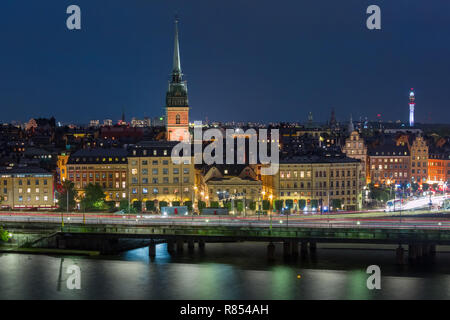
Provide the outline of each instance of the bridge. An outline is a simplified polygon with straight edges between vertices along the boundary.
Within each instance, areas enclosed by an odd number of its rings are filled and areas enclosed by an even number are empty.
[[[65,218],[58,215],[52,216],[8,216],[2,215],[0,219],[5,227],[12,230],[30,229],[45,230],[49,233],[55,232],[53,245],[59,248],[71,247],[76,248],[97,245],[101,251],[106,251],[104,246],[113,245],[120,239],[139,239],[148,241],[149,256],[155,256],[155,244],[166,241],[168,252],[181,252],[186,244],[191,252],[196,244],[203,250],[206,242],[253,241],[268,243],[267,252],[269,260],[274,258],[276,242],[283,243],[283,257],[314,254],[317,243],[362,243],[399,245],[396,251],[397,263],[401,264],[404,260],[404,246],[408,246],[409,259],[414,261],[422,257],[435,255],[436,245],[450,245],[450,220],[442,218],[425,218],[403,217],[353,219],[349,218],[290,217],[286,216],[241,218],[231,217],[167,217],[155,216],[150,218],[104,216],[100,217],[77,215],[71,215]]]

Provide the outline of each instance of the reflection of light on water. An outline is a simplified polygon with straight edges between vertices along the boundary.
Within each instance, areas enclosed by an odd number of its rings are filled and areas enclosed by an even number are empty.
[[[124,260],[131,261],[139,261],[150,262],[149,251],[148,247],[143,247],[145,248],[140,248],[131,250],[124,252],[121,256]],[[154,259],[151,263],[168,263],[172,260],[170,255],[167,250],[167,243],[156,244],[156,253]]]
[[[347,273],[347,283],[346,287],[348,288],[348,295],[345,299],[353,300],[357,300],[368,299],[370,291],[367,287],[367,280],[370,275],[365,272],[361,270],[352,270]]]

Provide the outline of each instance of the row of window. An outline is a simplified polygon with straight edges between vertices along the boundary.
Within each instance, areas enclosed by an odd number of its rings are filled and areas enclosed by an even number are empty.
[[[24,200],[23,196],[20,195],[18,198],[19,203],[20,202],[23,202]],[[42,197],[43,201],[47,201],[49,200],[48,196],[44,196]],[[26,199],[27,202],[30,202],[32,198],[30,197],[32,196],[27,196]],[[40,201],[41,197],[39,196],[35,196],[35,201]]]
[[[138,173],[138,169],[136,168],[132,168],[131,171],[132,175],[137,175]],[[153,175],[158,175],[159,171],[159,169],[155,168],[151,170]],[[163,168],[161,172],[165,175],[169,174],[169,169],[167,168]],[[141,170],[142,175],[148,175],[148,170],[149,169],[145,168]],[[179,168],[173,168],[173,174],[179,174]],[[189,174],[189,168],[183,168],[183,174]]]
[[[40,180],[39,179],[35,179],[37,180],[34,180],[34,185],[38,185],[40,184]],[[24,183],[25,182],[21,179],[16,183],[19,185],[23,185]],[[27,179],[26,181],[26,185],[30,185],[32,184],[32,180]],[[3,185],[8,185],[8,180],[3,180]],[[49,180],[41,180],[43,181],[43,185],[47,185],[48,181]]]
[[[126,173],[124,172],[122,172],[121,176],[117,171],[113,176],[113,173],[111,173],[107,174],[106,172],[102,173],[96,172],[97,173],[91,173],[93,172],[89,173],[89,178],[92,179],[94,178],[94,174],[96,179],[100,179],[100,176],[102,179],[106,179],[108,176],[108,179],[113,179],[113,177],[115,176],[116,180],[120,178],[120,175],[124,180],[126,177]],[[88,174],[87,173],[83,173],[81,174],[77,172],[75,175],[76,178],[80,178],[82,176],[83,178],[87,178]],[[69,174],[69,178],[73,178],[75,176],[74,175],[71,171]]]
[[[346,193],[343,191],[339,193],[337,190],[335,193],[332,191],[329,192],[329,196],[349,195],[354,194],[352,195],[356,195],[356,193],[354,189],[351,193],[349,189]],[[291,192],[290,192],[280,192],[280,196],[282,197],[287,196],[287,197],[297,195],[299,194]],[[325,191],[315,192],[316,197],[319,196],[328,196],[327,192]],[[299,195],[302,196],[310,196],[311,194],[310,192],[306,193],[302,192]],[[355,202],[355,200],[357,199],[353,198]]]
[[[145,187],[143,188],[142,189],[142,194],[149,194],[149,191],[151,190],[153,194],[158,194],[160,193],[160,189],[158,188],[153,188],[151,189]],[[166,188],[162,188],[162,193],[165,194],[169,194],[169,188],[165,187]],[[138,188],[132,188],[132,194],[137,194],[138,192]],[[182,189],[184,193],[188,193],[190,188],[186,187]],[[177,188],[173,190],[174,191],[170,194],[175,194],[179,193],[179,189]]]
[[[407,169],[407,165],[383,165],[385,166],[381,165],[375,166],[377,165],[372,165],[371,168],[373,170],[393,169]]]
[[[151,181],[152,184],[156,184],[160,183],[158,178],[152,178]],[[180,181],[179,177],[173,177],[172,182],[173,183],[180,183]],[[137,177],[133,177],[131,183],[134,184],[138,184],[138,179]],[[189,177],[183,177],[183,183],[189,183],[190,180]],[[147,178],[142,178],[142,182],[143,184],[147,184],[149,183],[149,179]],[[169,178],[167,177],[163,177],[162,182],[163,183],[169,183]]]
[[[305,178],[305,176],[310,179],[311,175],[311,171],[293,171],[293,175],[291,177],[291,171],[280,171],[280,177],[289,179],[290,177],[296,178],[300,177],[301,178]],[[356,170],[331,170],[330,173],[330,177],[345,177],[356,176]],[[327,177],[327,171],[315,171],[315,176],[316,178]]]
[[[400,177],[407,178],[408,176],[407,172],[391,172],[389,173],[385,172],[384,175],[385,178],[391,178],[396,177],[394,178]],[[381,177],[384,176],[377,172],[375,172],[374,177]]]

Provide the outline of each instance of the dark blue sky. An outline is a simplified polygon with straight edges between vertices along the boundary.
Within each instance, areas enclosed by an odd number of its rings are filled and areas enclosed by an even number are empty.
[[[416,93],[416,122],[449,122],[450,80],[450,1],[446,0],[344,0],[288,0],[192,0],[188,1],[154,0],[1,0],[0,6],[0,103],[2,114],[0,121],[25,120],[34,117],[54,115],[61,122],[85,122],[91,119],[119,118],[124,107],[128,117],[159,116],[162,112],[172,60],[173,42],[173,19],[175,12],[179,13],[182,68],[188,83],[192,120],[213,120],[306,121],[308,112],[312,110],[316,121],[328,121],[331,108],[335,107],[338,120],[347,120],[352,112],[354,120],[364,115],[373,120],[378,112],[386,119],[407,121],[408,115],[408,89],[414,86]],[[82,31],[69,31],[66,27],[66,8],[72,4],[80,5],[82,12]],[[372,4],[380,5],[382,13],[382,31],[371,31],[366,28],[366,8]]]

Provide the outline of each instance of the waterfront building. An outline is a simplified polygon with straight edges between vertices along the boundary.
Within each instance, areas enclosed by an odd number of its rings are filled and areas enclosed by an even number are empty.
[[[0,181],[1,187],[0,191],[1,201],[0,205],[2,208],[27,209],[33,208],[48,209],[55,206],[54,197],[54,191],[53,174],[39,167],[17,167],[5,167],[0,169]]]
[[[408,146],[404,143],[397,144],[391,140],[385,143],[369,146],[368,151],[369,178],[372,183],[388,185],[395,184],[407,184],[410,180],[410,152]]]
[[[429,149],[427,143],[421,135],[417,135],[411,145],[411,181],[413,182],[422,184],[428,180],[428,159]]]
[[[361,187],[366,185],[366,177],[368,176],[367,167],[367,147],[364,140],[358,132],[359,131],[352,131],[350,135],[346,140],[344,145],[341,151],[346,154],[348,157],[360,160],[361,162]]]
[[[117,206],[122,199],[128,199],[128,189],[127,179],[128,167],[127,150],[123,149],[108,149],[96,148],[94,149],[81,149],[70,155],[66,165],[66,171],[68,175],[68,179],[74,183],[75,189],[79,195],[84,194],[84,190],[88,184],[99,184],[104,190],[106,197],[106,201],[115,201]],[[63,166],[58,169],[62,172]]]
[[[199,176],[198,183],[198,199],[204,201],[208,206],[213,202],[217,203],[222,207],[225,202],[236,200],[246,201],[246,213],[255,213],[256,205],[251,211],[250,204],[253,203],[259,205],[261,200],[262,185],[262,181],[259,180],[254,166],[245,164],[236,164],[232,165],[222,164],[217,164],[208,166],[203,166],[196,172]]]
[[[139,201],[145,206],[147,201],[165,201],[169,205],[178,202],[182,203],[193,199],[195,190],[194,185],[195,179],[194,164],[193,157],[187,157],[178,162],[172,160],[171,155],[173,148],[178,142],[158,141],[150,141],[148,142],[142,142],[130,148],[128,155],[128,180],[130,196],[132,202]]]
[[[360,186],[361,164],[360,160],[340,155],[304,155],[281,159],[279,171],[274,175],[270,175],[262,176],[264,199],[275,200],[282,200],[285,207],[291,204],[293,211],[306,209],[309,210],[326,210],[330,207],[334,209],[357,210],[361,208],[361,188]]]

